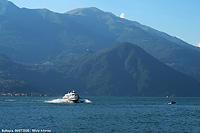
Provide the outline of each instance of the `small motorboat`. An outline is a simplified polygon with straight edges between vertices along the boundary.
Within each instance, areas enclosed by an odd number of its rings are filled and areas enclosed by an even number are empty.
[[[176,102],[174,101],[172,101],[167,104],[176,104]]]
[[[74,90],[70,92],[69,92],[63,96],[63,99],[66,99],[70,101],[75,103],[79,101],[80,97],[76,91]]]

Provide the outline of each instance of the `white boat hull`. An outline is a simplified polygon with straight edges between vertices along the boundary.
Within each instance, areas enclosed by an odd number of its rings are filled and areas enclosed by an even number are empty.
[[[63,99],[66,99],[73,102],[78,102],[79,98],[80,98],[78,94],[73,90],[73,91],[68,93],[63,96]]]

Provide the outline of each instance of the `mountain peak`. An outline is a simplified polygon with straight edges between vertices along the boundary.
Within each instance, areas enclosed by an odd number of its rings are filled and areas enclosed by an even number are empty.
[[[4,3],[7,3],[9,1],[5,0],[0,0],[0,5]]]
[[[0,14],[4,14],[5,11],[7,6],[8,2],[7,0],[0,0]]]
[[[13,3],[6,0],[0,0],[0,15],[1,15],[5,14],[7,10],[11,11],[12,10],[17,8],[18,7],[13,4]]]
[[[99,13],[105,13],[105,12],[95,7],[88,7],[86,8],[80,8],[76,9],[66,12],[66,14],[79,15],[85,16],[86,15],[93,15]]]

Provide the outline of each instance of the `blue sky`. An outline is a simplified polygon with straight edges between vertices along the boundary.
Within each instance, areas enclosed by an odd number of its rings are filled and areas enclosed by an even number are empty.
[[[52,11],[62,13],[66,12],[73,9],[87,7],[96,7],[102,10],[106,11],[111,12],[117,16],[119,16],[124,13],[126,19],[136,21],[144,25],[149,26],[160,31],[170,34],[171,36],[175,36],[180,38],[189,43],[196,46],[199,44],[200,46],[200,0],[9,0],[19,7],[24,7],[32,9],[41,8],[46,8]]]

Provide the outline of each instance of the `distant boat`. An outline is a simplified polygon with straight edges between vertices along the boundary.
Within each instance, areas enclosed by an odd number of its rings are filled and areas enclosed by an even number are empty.
[[[74,90],[70,92],[69,92],[63,96],[63,99],[66,99],[70,101],[75,103],[79,101],[80,97],[76,91]]]
[[[172,101],[167,104],[176,104],[176,102]]]

